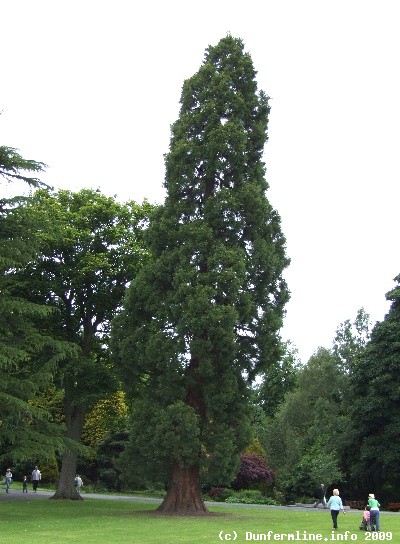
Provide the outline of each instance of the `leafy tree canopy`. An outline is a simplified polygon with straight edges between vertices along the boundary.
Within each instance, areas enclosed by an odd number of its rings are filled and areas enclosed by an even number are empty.
[[[37,234],[40,241],[40,250],[36,258],[17,275],[19,288],[32,303],[44,305],[54,311],[51,320],[45,316],[41,321],[41,328],[54,339],[67,342],[75,350],[73,355],[67,354],[57,364],[55,384],[64,391],[64,413],[68,439],[79,443],[87,411],[103,396],[117,387],[107,348],[110,323],[122,302],[126,287],[136,273],[146,255],[143,235],[152,206],[146,202],[141,205],[134,203],[120,204],[114,198],[104,196],[98,191],[85,189],[78,192],[38,190],[26,204],[14,212],[24,220],[34,220],[42,225]],[[73,498],[77,495],[73,487],[73,479],[76,468],[77,449],[70,446],[66,451],[62,467],[58,492],[61,497]]]
[[[356,454],[352,464],[352,475],[360,489],[366,493],[374,489],[374,493],[383,500],[397,500],[400,483],[400,474],[398,453],[400,449],[400,381],[399,375],[400,361],[400,275],[395,278],[396,287],[386,294],[387,300],[391,301],[390,309],[384,320],[376,324],[371,334],[371,338],[363,355],[355,366],[352,378],[353,403],[351,408],[353,439],[351,447]]]
[[[296,349],[290,342],[281,343],[281,351],[279,359],[271,361],[271,363],[263,374],[261,383],[256,387],[257,393],[258,401],[267,416],[272,417],[276,412],[281,403],[283,402],[286,394],[295,388],[298,372],[301,366]]]
[[[340,469],[340,436],[348,422],[344,400],[346,396],[347,376],[341,372],[339,361],[332,351],[324,348],[319,348],[306,365],[298,372],[296,389],[288,393],[275,415],[268,423],[266,431],[266,440],[268,456],[277,476],[277,484],[289,499],[309,494],[322,482],[330,483],[342,477]]]
[[[287,393],[284,400],[267,424],[264,442],[272,465],[277,474],[277,484],[291,500],[306,495],[312,496],[312,490],[324,481],[327,485],[334,483],[348,481],[347,492],[355,492],[349,481],[349,460],[354,458],[353,446],[355,437],[350,411],[354,401],[354,392],[351,387],[351,378],[364,354],[370,334],[370,318],[362,308],[357,313],[354,321],[347,320],[338,326],[334,339],[332,349],[320,348],[316,351],[305,366],[297,371],[294,389]]]

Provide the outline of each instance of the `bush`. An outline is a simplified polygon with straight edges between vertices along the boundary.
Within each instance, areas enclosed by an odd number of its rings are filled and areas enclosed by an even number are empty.
[[[275,488],[273,490],[273,497],[277,502],[279,504],[284,504],[286,503],[286,499],[284,494],[279,490]]]
[[[225,500],[226,503],[254,504],[259,504],[275,506],[279,506],[281,504],[275,500],[265,496],[260,491],[256,490],[242,490],[240,491],[233,491]]]
[[[110,492],[110,489],[101,483],[93,483],[91,482],[87,484],[85,484],[85,480],[84,479],[83,491],[87,493],[104,494]]]
[[[232,494],[232,489],[223,487],[211,487],[208,492],[207,494],[207,498],[214,501],[223,502]]]
[[[232,483],[232,488],[236,490],[245,489],[257,489],[264,492],[268,489],[271,488],[275,480],[275,475],[272,469],[267,464],[265,458],[257,454],[247,453],[241,455],[241,462],[239,472],[236,478]]]

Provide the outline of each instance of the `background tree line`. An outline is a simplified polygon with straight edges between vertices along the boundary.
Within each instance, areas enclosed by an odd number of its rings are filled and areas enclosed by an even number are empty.
[[[400,474],[398,469],[399,451],[398,403],[400,391],[400,382],[397,369],[400,362],[398,347],[399,337],[399,291],[398,286],[385,296],[392,304],[384,320],[372,326],[368,315],[362,308],[358,313],[354,322],[346,321],[338,327],[332,348],[319,348],[304,366],[297,370],[295,386],[285,396],[276,413],[267,418],[265,427],[259,433],[276,476],[276,484],[288,501],[304,497],[312,497],[314,490],[322,481],[331,487],[339,485],[343,496],[349,500],[363,499],[372,489],[385,502],[398,499],[399,478]],[[399,283],[400,276],[394,279]]]

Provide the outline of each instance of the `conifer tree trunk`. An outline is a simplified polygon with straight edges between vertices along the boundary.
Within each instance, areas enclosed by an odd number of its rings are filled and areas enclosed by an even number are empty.
[[[208,511],[203,500],[201,492],[199,472],[199,467],[183,467],[178,465],[174,466],[172,473],[172,480],[166,495],[162,503],[157,510],[165,514],[184,515],[206,515]]]
[[[171,480],[165,499],[158,509],[158,511],[168,514],[183,515],[202,515],[209,514],[202,497],[200,478],[200,470],[199,465],[186,467],[181,464],[177,463],[173,466]],[[205,420],[205,412],[204,399],[200,382],[196,375],[200,362],[197,358],[193,358],[190,363],[188,369],[192,379],[196,386],[189,388],[186,400],[187,404],[193,408],[203,425]]]

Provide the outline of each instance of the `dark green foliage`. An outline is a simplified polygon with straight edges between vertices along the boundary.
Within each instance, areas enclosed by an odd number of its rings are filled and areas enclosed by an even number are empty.
[[[310,359],[306,366],[298,373],[296,390],[288,393],[283,404],[279,408],[275,416],[268,424],[266,434],[266,449],[271,465],[276,472],[278,485],[287,498],[293,499],[299,496],[310,494],[322,482],[330,483],[334,480],[340,480],[343,476],[340,469],[340,437],[348,422],[343,399],[346,394],[346,375],[342,373],[338,359],[330,350],[320,348]]]
[[[108,385],[103,380],[110,377],[105,349],[109,330],[109,324],[123,296],[127,284],[135,273],[145,254],[144,244],[141,240],[141,223],[145,223],[152,206],[146,204],[142,207],[133,203],[119,204],[112,198],[103,196],[97,191],[85,190],[75,193],[61,190],[56,193],[42,190],[36,192],[32,199],[23,210],[23,219],[36,218],[43,225],[38,234],[40,238],[40,251],[35,262],[30,263],[18,277],[21,285],[29,292],[30,299],[55,309],[51,320],[46,320],[41,324],[56,338],[63,339],[78,347],[76,358],[66,358],[58,368],[60,384],[74,383],[71,392],[74,402],[84,403],[89,406],[98,399],[102,389]]]
[[[35,177],[28,176],[26,172],[36,172],[38,173],[43,172],[46,167],[44,163],[26,159],[21,156],[16,149],[5,146],[0,146],[0,176],[8,182],[22,181],[33,187],[45,186],[45,184]]]
[[[297,355],[297,350],[291,346],[290,342],[286,342],[281,344],[281,350],[280,359],[272,361],[263,376],[262,382],[257,388],[257,394],[258,402],[262,407],[266,415],[270,417],[274,416],[279,406],[284,400],[286,394],[295,388],[297,375],[300,365]]]
[[[41,329],[54,339],[66,342],[74,349],[74,354],[68,353],[58,362],[55,383],[64,392],[64,418],[67,439],[75,441],[75,448],[70,445],[65,454],[68,458],[68,464],[63,457],[60,485],[69,488],[64,495],[76,491],[72,488],[77,452],[85,416],[89,408],[107,392],[112,391],[117,385],[108,354],[108,338],[110,322],[121,302],[128,282],[132,279],[146,254],[142,233],[152,206],[146,203],[141,206],[134,203],[120,204],[113,198],[101,195],[98,191],[82,190],[76,193],[61,190],[55,193],[45,190],[38,190],[27,204],[20,211],[24,219],[37,221],[42,225],[37,234],[40,246],[36,259],[18,273],[19,287],[32,303],[45,305],[54,311],[50,319],[45,315],[40,322]]]
[[[242,490],[240,491],[231,491],[231,492],[224,502],[228,503],[247,504],[260,504],[265,505],[276,506],[281,504],[275,500],[270,498],[263,495],[261,491],[257,490]]]
[[[47,411],[31,401],[51,382],[55,366],[69,350],[66,344],[55,339],[40,328],[37,323],[53,314],[52,310],[39,303],[29,300],[17,277],[18,273],[28,264],[35,260],[39,247],[39,242],[36,235],[39,225],[33,218],[23,218],[21,213],[22,206],[30,199],[14,197],[0,200],[0,368],[1,372],[0,389],[0,459],[17,460],[51,457],[53,449],[62,445],[59,427],[53,423]],[[25,160],[13,149],[2,146],[0,150],[0,182],[4,178],[8,181],[22,180],[32,185],[40,184],[39,180],[27,176],[25,171],[41,172],[44,167],[43,163]]]
[[[227,35],[217,46],[208,48],[201,69],[183,84],[180,115],[173,126],[169,152],[165,157],[167,199],[153,216],[147,237],[152,258],[130,286],[122,312],[113,323],[113,351],[127,390],[139,399],[134,419],[131,452],[138,464],[147,467],[147,474],[167,477],[173,463],[202,467],[203,482],[230,482],[237,471],[240,451],[249,443],[249,381],[279,356],[279,332],[288,292],[281,273],[288,264],[279,217],[266,198],[265,166],[262,161],[269,111],[268,99],[263,92],[258,92],[253,65],[240,40]]]
[[[120,478],[121,472],[119,468],[119,464],[120,458],[129,440],[129,434],[127,429],[117,428],[110,431],[105,437],[103,441],[98,444],[93,457],[79,459],[77,470],[84,480],[86,486],[91,484],[111,490],[116,490],[127,489],[125,480]]]
[[[376,324],[372,332],[370,341],[363,356],[354,368],[352,379],[354,399],[351,412],[353,424],[353,440],[349,448],[354,454],[352,461],[352,475],[361,491],[365,493],[373,491],[381,500],[398,500],[398,490],[400,486],[399,452],[400,448],[400,284],[400,275],[395,278],[397,286],[385,296],[391,303],[390,310],[383,321]]]
[[[98,445],[96,452],[96,457],[99,468],[99,472],[98,477],[100,482],[104,484],[107,488],[121,490],[125,484],[120,478],[120,472],[117,465],[118,461],[128,442],[129,435],[127,430],[115,430],[110,432],[104,441]]]
[[[350,464],[358,462],[353,446],[355,438],[358,434],[354,432],[351,410],[354,400],[354,392],[351,387],[351,377],[365,351],[370,334],[370,319],[364,310],[360,308],[354,321],[346,320],[337,329],[333,343],[333,349],[319,348],[304,367],[297,370],[294,390],[288,392],[274,416],[267,422],[265,435],[260,437],[267,452],[269,460],[277,475],[277,484],[287,498],[292,500],[305,495],[312,497],[313,490],[323,481],[326,485],[341,482],[341,489],[357,498],[360,492],[353,486],[350,475]]]
[[[345,373],[351,373],[357,362],[364,352],[366,346],[370,339],[371,327],[370,317],[362,307],[357,313],[356,318],[352,324],[348,319],[340,325],[337,329],[333,344],[333,351],[340,361],[342,369]]]

